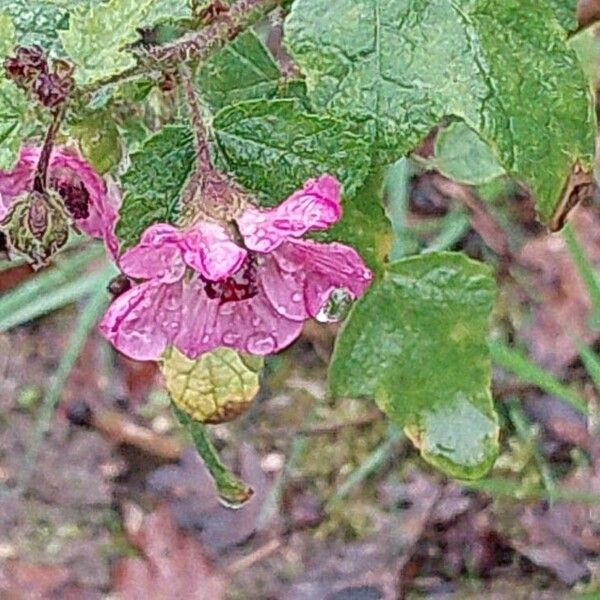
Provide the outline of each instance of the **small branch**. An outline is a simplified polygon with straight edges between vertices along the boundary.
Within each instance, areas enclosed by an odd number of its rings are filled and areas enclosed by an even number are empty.
[[[227,566],[225,569],[228,575],[231,576],[248,569],[269,556],[278,550],[282,547],[282,541],[278,539],[273,539],[262,546],[250,554],[241,558]]]
[[[47,182],[47,174],[55,139],[61,124],[64,113],[64,109],[60,107],[53,112],[53,117],[52,122],[47,132],[38,162],[34,176],[33,185],[33,191],[43,194],[46,192]]]
[[[100,408],[92,409],[87,403],[74,403],[67,411],[67,417],[75,425],[92,427],[109,440],[117,444],[128,445],[139,449],[148,454],[167,461],[175,461],[180,460],[184,447],[177,439],[158,434],[151,430],[136,423],[121,411]]]
[[[447,197],[456,199],[469,209],[471,213],[470,219],[472,227],[481,237],[488,246],[502,258],[510,260],[513,258],[507,234],[489,213],[484,203],[476,196],[472,190],[465,186],[440,176],[436,176],[434,181],[437,188],[441,193]]]
[[[204,61],[216,50],[222,47],[243,31],[277,7],[283,4],[285,0],[239,0],[218,18],[215,22],[189,38],[180,40],[149,50],[148,54],[160,67],[170,66],[172,67],[190,60]]]
[[[192,61],[205,62],[217,51],[269,13],[274,9],[284,4],[287,0],[239,0],[213,22],[196,33],[184,37],[171,43],[152,48],[137,49],[138,63],[131,68],[119,74],[108,77],[83,90],[84,93],[91,93],[105,86],[146,74],[154,70],[176,69],[180,64]]]

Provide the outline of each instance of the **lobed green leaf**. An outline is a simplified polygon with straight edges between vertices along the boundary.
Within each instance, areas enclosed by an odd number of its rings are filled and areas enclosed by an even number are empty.
[[[164,128],[146,141],[141,149],[132,155],[130,167],[122,179],[124,196],[116,233],[124,249],[135,245],[146,228],[156,222],[175,223],[179,213],[179,204],[180,194],[192,170],[195,159],[195,151],[192,134],[187,127],[171,125]]]
[[[275,205],[301,186],[304,181],[324,173],[329,173],[337,177],[343,184],[345,194],[350,197],[357,191],[367,177],[370,164],[369,150],[362,128],[331,117],[308,113],[298,99],[275,99],[243,102],[222,109],[214,119],[215,154],[221,166],[236,177],[240,183],[259,195],[261,202],[266,205]]]
[[[254,32],[248,31],[238,37],[224,48],[213,56],[210,60],[200,67],[196,76],[196,83],[201,94],[211,107],[217,109],[246,100],[270,98],[275,96],[277,92],[281,75],[278,67],[271,54]]]
[[[383,276],[354,307],[338,338],[330,369],[330,390],[336,396],[373,398],[395,424],[405,429],[426,460],[454,476],[468,479],[482,476],[492,465],[498,449],[498,426],[491,395],[491,364],[486,340],[489,316],[495,299],[495,285],[488,268],[458,253],[433,253],[401,260],[391,264]]]
[[[83,86],[120,74],[135,65],[135,60],[127,47],[140,39],[138,29],[151,26],[163,20],[173,18],[183,14],[187,15],[189,11],[184,9],[185,3],[174,0],[110,0],[104,3],[85,3],[76,7],[70,14],[68,29],[58,32],[65,51],[78,68],[75,74],[77,82]]]
[[[350,121],[363,121],[369,129],[377,161],[390,162],[413,150],[436,124],[447,116],[459,117],[485,141],[508,173],[527,182],[537,198],[538,211],[543,221],[549,221],[558,207],[573,166],[577,161],[584,170],[591,170],[593,163],[595,124],[592,95],[575,53],[568,45],[566,32],[559,24],[550,5],[535,0],[455,0],[296,0],[286,23],[287,46],[305,74],[310,98],[316,109]]]

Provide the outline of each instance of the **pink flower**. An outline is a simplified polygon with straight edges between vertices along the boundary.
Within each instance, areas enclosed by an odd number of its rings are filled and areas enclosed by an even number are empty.
[[[54,190],[60,195],[69,214],[77,228],[92,237],[103,239],[112,254],[116,256],[118,243],[113,232],[117,217],[117,211],[120,198],[115,187],[108,188],[103,180],[86,161],[73,151],[65,148],[54,148],[50,160],[48,172],[48,188]],[[15,165],[11,171],[0,171],[0,221],[5,217],[14,201],[32,189],[34,175],[41,149],[36,147],[24,146]]]
[[[205,221],[184,232],[163,224],[154,225],[145,232],[139,245],[124,254],[120,262],[121,270],[131,278],[145,280],[115,300],[101,323],[102,333],[123,353],[137,360],[157,360],[169,345],[174,345],[191,359],[218,347],[228,347],[252,354],[264,355],[276,352],[292,343],[300,334],[304,320],[324,316],[324,309],[339,290],[352,299],[362,296],[373,276],[354,249],[339,243],[322,244],[300,238],[306,233],[331,226],[341,217],[339,184],[333,177],[326,175],[310,182],[276,208],[269,210],[249,208],[236,220],[246,248],[235,245],[222,226]]]

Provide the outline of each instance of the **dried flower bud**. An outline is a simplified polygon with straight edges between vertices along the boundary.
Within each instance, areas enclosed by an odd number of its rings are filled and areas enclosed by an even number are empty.
[[[42,48],[38,45],[30,47],[18,47],[14,56],[6,58],[4,62],[4,69],[7,79],[11,80],[19,86],[25,89],[29,89],[38,76],[48,72],[48,63]]]
[[[161,80],[159,86],[162,92],[168,93],[173,91],[176,86],[176,80],[174,74],[169,71],[164,72]]]
[[[23,196],[14,202],[10,210],[0,224],[6,237],[7,245],[10,252],[23,256],[36,268],[44,266],[52,256],[58,252],[67,242],[69,234],[69,221],[64,212],[61,201],[57,194],[53,192],[49,192],[44,195],[37,192],[32,192]]]
[[[32,90],[35,97],[44,107],[50,108],[54,108],[64,103],[68,98],[73,86],[73,81],[70,75],[63,77],[55,73],[46,74],[42,72],[33,83]]]

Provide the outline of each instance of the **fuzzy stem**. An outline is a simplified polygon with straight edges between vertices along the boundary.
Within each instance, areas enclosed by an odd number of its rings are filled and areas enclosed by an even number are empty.
[[[178,65],[189,61],[206,62],[214,53],[276,8],[286,4],[290,0],[238,0],[227,12],[222,14],[211,24],[190,36],[186,36],[173,42],[154,48],[146,48],[138,51],[138,63],[130,69],[115,76],[111,76],[94,84],[90,87],[84,88],[83,92],[93,92],[105,86],[142,75],[155,70],[175,69]]]
[[[197,172],[202,173],[213,169],[208,141],[208,134],[201,111],[198,95],[189,70],[186,65],[181,64],[179,68],[181,81],[186,97],[190,121],[194,132],[197,156]]]
[[[215,484],[221,503],[230,508],[240,508],[251,498],[254,492],[248,485],[233,474],[221,461],[217,452],[207,436],[205,426],[192,418],[173,404],[174,411],[180,423],[189,430],[196,448]]]
[[[64,110],[61,106],[53,112],[53,119],[48,129],[35,171],[33,183],[33,191],[43,194],[46,192],[47,182],[47,174],[54,142],[64,115]]]

